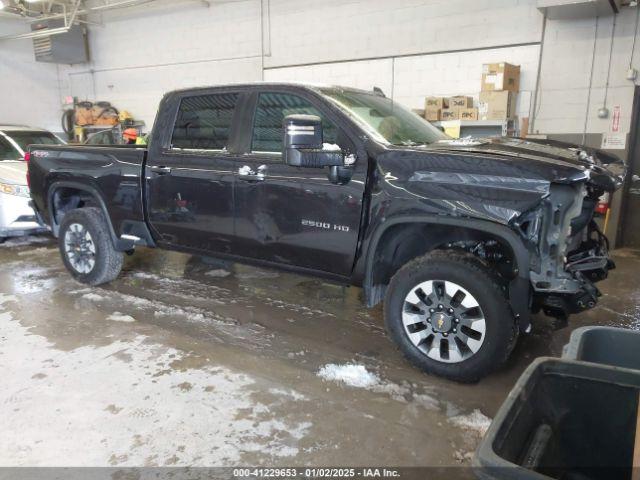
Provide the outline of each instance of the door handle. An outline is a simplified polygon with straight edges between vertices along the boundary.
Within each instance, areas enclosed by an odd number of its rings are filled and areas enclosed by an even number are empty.
[[[161,175],[170,174],[172,169],[170,168],[172,167],[160,166],[151,166],[150,168],[151,172]]]
[[[265,174],[267,170],[267,165],[260,165],[255,172],[249,165],[244,165],[238,169],[238,178],[247,181],[263,181],[265,178]]]

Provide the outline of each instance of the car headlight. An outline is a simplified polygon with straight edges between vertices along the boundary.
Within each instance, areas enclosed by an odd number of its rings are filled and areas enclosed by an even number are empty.
[[[0,182],[0,193],[3,193],[23,197],[30,197],[30,191],[28,187],[23,185],[9,184]]]

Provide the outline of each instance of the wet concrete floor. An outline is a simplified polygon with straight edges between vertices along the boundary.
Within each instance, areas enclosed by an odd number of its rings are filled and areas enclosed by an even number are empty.
[[[597,308],[571,318],[569,327],[555,332],[546,316],[535,317],[533,333],[523,336],[506,367],[475,385],[462,385],[425,375],[407,363],[384,333],[381,308],[367,310],[360,301],[360,289],[339,287],[304,277],[159,250],[141,249],[127,259],[121,277],[107,286],[88,288],[72,280],[63,267],[54,240],[45,236],[9,240],[0,246],[0,399],[3,415],[0,440],[0,466],[143,466],[188,465],[217,466],[249,465],[440,466],[468,464],[481,435],[520,373],[536,356],[558,356],[573,327],[596,324],[640,329],[640,252],[621,250],[614,254],[619,267],[601,286],[604,294]]]

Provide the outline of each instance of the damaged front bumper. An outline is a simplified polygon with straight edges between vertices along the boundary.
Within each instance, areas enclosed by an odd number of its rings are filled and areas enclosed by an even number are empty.
[[[577,313],[594,307],[601,295],[595,283],[606,278],[609,270],[615,268],[615,264],[609,257],[609,242],[600,230],[593,217],[597,193],[585,184],[581,183],[570,185],[552,184],[550,194],[536,211],[532,212],[526,225],[527,229],[526,234],[533,243],[537,244],[537,254],[532,256],[532,263],[530,267],[530,276],[533,289],[532,308],[533,312],[541,310],[549,316],[565,319],[571,314]]]

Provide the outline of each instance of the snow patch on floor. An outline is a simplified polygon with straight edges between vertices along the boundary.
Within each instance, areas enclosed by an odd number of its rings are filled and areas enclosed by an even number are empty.
[[[24,236],[22,237],[13,237],[0,244],[0,248],[8,248],[26,246],[36,244],[48,243],[53,241],[52,237],[44,236]]]
[[[223,269],[216,269],[208,271],[204,274],[207,276],[218,278],[223,278],[228,276],[232,273],[228,271]]]
[[[1,307],[0,312],[0,376],[4,385],[0,392],[0,403],[3,407],[2,432],[0,436],[0,466],[155,466],[159,465],[230,466],[239,464],[246,452],[259,452],[274,457],[288,457],[298,454],[298,444],[307,434],[312,424],[276,413],[274,405],[254,399],[271,386],[251,377],[222,366],[207,366],[202,368],[172,369],[172,363],[186,357],[184,352],[154,342],[142,335],[103,346],[88,345],[68,351],[58,350],[46,338],[30,332]],[[13,299],[9,296],[0,294],[0,306]],[[281,404],[283,397],[279,397],[276,404]]]
[[[82,298],[92,301],[101,301],[105,300],[105,297],[104,296],[93,293],[86,293],[82,295]]]
[[[327,364],[319,370],[318,375],[325,380],[340,382],[352,387],[363,388],[370,388],[380,385],[380,378],[374,373],[368,371],[365,366],[356,364]]]
[[[475,432],[482,436],[485,434],[490,425],[492,420],[486,416],[479,410],[475,409],[470,414],[453,416],[448,420],[453,424],[461,428]]]
[[[119,322],[135,322],[135,318],[129,315],[123,314],[119,312],[114,312],[114,313],[108,316],[107,319],[108,320]]]
[[[327,364],[320,368],[316,375],[328,381],[333,381],[353,387],[366,389],[373,392],[385,394],[397,401],[413,403],[429,410],[436,410],[440,408],[440,402],[435,398],[425,393],[414,393],[408,383],[404,382],[400,384],[389,381],[382,380],[377,374],[368,370],[364,365],[350,363],[348,364]]]

